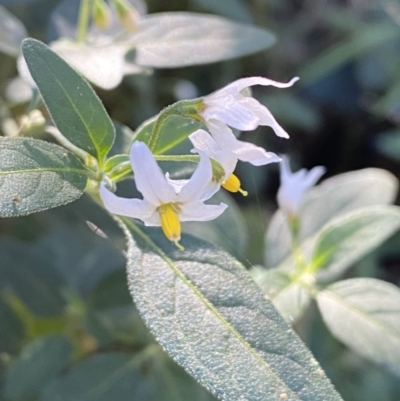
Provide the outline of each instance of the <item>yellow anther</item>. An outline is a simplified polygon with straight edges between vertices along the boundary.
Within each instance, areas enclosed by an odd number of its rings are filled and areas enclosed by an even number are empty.
[[[181,250],[185,249],[178,243],[181,237],[181,226],[179,218],[178,213],[177,214],[178,208],[176,204],[170,203],[160,205],[158,209],[160,217],[161,226],[165,235],[170,241],[174,242],[177,247]]]
[[[237,176],[233,174],[231,174],[222,184],[222,185],[227,191],[232,192],[240,192],[243,196],[247,196],[248,192],[241,189],[241,183]]]

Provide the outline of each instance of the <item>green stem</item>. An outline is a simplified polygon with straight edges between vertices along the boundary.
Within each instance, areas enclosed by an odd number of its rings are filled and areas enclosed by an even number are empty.
[[[172,115],[177,114],[178,114],[175,109],[174,104],[165,108],[159,115],[154,126],[149,143],[149,147],[151,151],[153,151],[155,147],[157,141],[161,130],[161,128],[167,118]]]
[[[186,162],[190,162],[199,163],[200,159],[200,156],[194,155],[154,155],[154,158],[158,161],[167,161]]]
[[[86,38],[89,23],[90,11],[90,7],[92,0],[81,0],[78,19],[77,34],[77,41],[80,42],[84,42]]]

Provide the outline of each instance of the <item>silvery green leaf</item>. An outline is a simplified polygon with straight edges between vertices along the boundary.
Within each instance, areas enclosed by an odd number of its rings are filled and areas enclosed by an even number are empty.
[[[9,238],[3,238],[0,242],[0,280],[2,285],[9,291],[16,295],[32,313],[38,316],[45,317],[57,316],[63,313],[65,306],[65,299],[61,296],[62,288],[65,288],[66,282],[56,269],[54,268],[52,256],[43,251],[43,249],[32,244]]]
[[[144,231],[126,218],[121,225],[128,239],[128,282],[135,303],[145,322],[165,350],[199,382],[222,401],[275,401],[281,399],[293,400],[326,401],[341,400],[318,364],[306,347],[280,316],[270,302],[266,300],[244,268],[228,254],[192,237],[184,236],[181,242],[186,249],[183,253],[162,236],[159,229]]]
[[[270,299],[283,318],[291,324],[294,324],[303,314],[311,302],[311,296],[309,290],[307,290],[307,285],[313,284],[314,279],[312,275],[304,275],[301,277],[293,277],[279,269],[270,269],[266,270],[262,268],[256,268],[252,275],[254,279],[266,297]]]
[[[20,49],[21,41],[27,36],[27,32],[24,26],[21,21],[20,21],[4,7],[0,5],[0,51],[12,56],[16,56],[20,53]]]
[[[27,138],[0,138],[0,217],[11,217],[33,213],[65,204],[78,199],[82,194],[85,188],[88,176],[88,172],[77,158],[71,153],[60,146],[39,140]]]
[[[11,400],[32,399],[36,398],[47,383],[56,377],[65,367],[69,361],[72,350],[72,346],[68,340],[60,336],[52,335],[48,335],[40,338],[30,343],[23,349],[21,355],[14,361],[9,370],[6,377],[5,390],[6,397]]]
[[[301,226],[298,240],[304,245],[308,243],[307,248],[312,249],[315,234],[330,220],[362,207],[377,205],[389,204],[393,202],[398,190],[398,181],[390,172],[381,169],[370,168],[346,173],[325,180],[319,185],[311,189],[306,196],[304,204],[300,212]],[[268,267],[276,267],[284,262],[291,255],[291,238],[285,215],[280,209],[273,217],[270,223],[266,237],[266,263]]]
[[[317,236],[311,263],[313,271],[321,270],[319,279],[323,280],[325,276],[329,277],[333,275],[336,276],[359,259],[376,248],[395,232],[400,228],[400,208],[395,206],[382,205],[380,206],[373,206],[360,209],[333,220],[324,226]]]
[[[317,301],[324,320],[335,337],[363,356],[385,367],[395,374],[400,376],[400,290],[396,286],[376,279],[366,278],[357,278],[338,282],[330,286],[318,294]]]
[[[120,353],[104,353],[92,356],[77,365],[68,373],[48,385],[43,394],[41,401],[107,401],[111,400],[126,401],[138,400],[143,401],[185,401],[189,399],[193,401],[211,401],[216,400],[196,383],[180,368],[170,361],[156,344],[151,344],[142,351],[136,354]]]
[[[125,42],[133,50],[126,56],[129,60],[141,66],[160,68],[170,68],[215,62],[245,55],[260,51],[273,45],[275,41],[275,36],[266,30],[256,27],[233,22],[223,18],[215,16],[180,12],[182,13],[167,13],[151,14],[143,18],[140,22],[138,30]]]
[[[47,46],[43,43],[33,39],[24,39],[22,47],[22,51],[31,74],[58,129],[71,143],[87,152],[97,159],[101,166],[115,139],[115,129],[102,103],[87,81]]]

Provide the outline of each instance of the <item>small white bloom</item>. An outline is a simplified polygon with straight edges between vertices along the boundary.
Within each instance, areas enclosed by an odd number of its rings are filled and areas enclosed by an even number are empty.
[[[244,195],[248,194],[240,188],[240,180],[233,174],[238,160],[247,161],[254,165],[264,165],[273,162],[277,162],[281,160],[277,155],[253,144],[237,140],[229,128],[222,123],[214,123],[220,126],[219,130],[216,129],[213,137],[205,131],[200,129],[188,136],[196,151],[203,151],[208,157],[217,161],[222,167],[224,171],[224,175],[214,184],[217,185],[221,183],[224,188],[231,192],[240,192]],[[215,137],[219,138],[220,142],[215,141]],[[222,147],[219,143],[223,143],[226,145]]]
[[[212,128],[216,123],[220,123],[216,128],[220,129],[220,124],[232,127],[242,131],[254,130],[259,126],[270,126],[275,132],[277,136],[288,138],[289,136],[286,132],[277,122],[269,110],[255,99],[239,93],[244,89],[254,85],[273,86],[280,88],[286,88],[291,86],[298,80],[297,76],[287,83],[281,83],[262,77],[250,77],[237,80],[223,88],[205,97],[203,101],[204,109],[199,113],[214,136]],[[215,137],[216,141],[220,141]]]
[[[278,203],[280,208],[287,213],[290,217],[294,217],[298,216],[300,208],[303,202],[306,191],[315,184],[326,171],[325,167],[321,166],[316,166],[310,170],[302,169],[294,173],[291,172],[288,157],[283,157],[280,166],[280,176],[281,184],[277,196]]]
[[[144,199],[130,199],[119,197],[107,189],[103,182],[100,191],[100,195],[106,209],[112,213],[140,219],[148,226],[161,226],[167,238],[178,245],[181,234],[180,221],[204,221],[211,220],[219,216],[228,206],[222,203],[218,205],[207,205],[202,202],[207,199],[204,195],[207,191],[210,197],[214,193],[208,190],[212,179],[212,167],[209,158],[203,153],[197,167],[190,180],[181,181],[167,180],[148,147],[143,142],[135,142],[131,147],[130,160],[134,173],[137,190],[142,194]]]

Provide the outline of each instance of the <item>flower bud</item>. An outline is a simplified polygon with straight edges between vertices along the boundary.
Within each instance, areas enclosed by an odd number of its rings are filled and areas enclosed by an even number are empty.
[[[123,27],[128,31],[136,31],[140,18],[138,11],[126,0],[113,0],[118,19]]]
[[[93,3],[92,15],[93,21],[97,27],[101,29],[105,29],[109,27],[110,26],[112,17],[111,16],[111,11],[108,6],[106,2],[103,0],[95,0]]]

